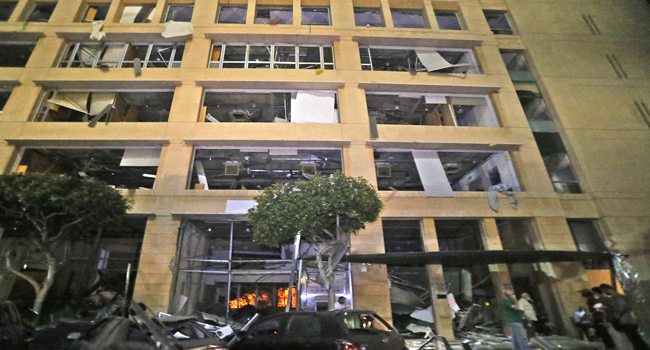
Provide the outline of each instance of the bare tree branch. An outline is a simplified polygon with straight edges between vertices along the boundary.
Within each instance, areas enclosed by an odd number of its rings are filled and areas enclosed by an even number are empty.
[[[22,278],[32,285],[37,295],[40,292],[41,288],[40,284],[37,281],[30,277],[16,270],[12,267],[11,257],[10,256],[13,250],[9,250],[5,255],[6,262],[6,266],[5,267],[8,271],[21,278]]]
[[[57,240],[63,236],[71,226],[75,225],[81,222],[86,219],[90,216],[90,213],[86,215],[79,218],[78,219],[64,225],[60,229],[58,234],[48,239],[48,242],[52,242]]]

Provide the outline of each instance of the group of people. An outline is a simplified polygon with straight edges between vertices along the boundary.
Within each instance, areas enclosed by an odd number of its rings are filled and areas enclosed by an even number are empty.
[[[611,286],[607,284],[602,284],[598,287],[595,287],[590,290],[586,289],[581,290],[582,295],[586,300],[587,311],[583,308],[578,309],[574,315],[574,322],[585,338],[590,339],[593,330],[594,335],[605,343],[607,349],[626,350],[650,350],[650,348],[639,334],[637,321],[633,313],[631,305],[627,297],[619,293]]]
[[[504,299],[502,299],[501,304],[503,311],[503,317],[505,322],[509,324],[512,334],[512,344],[513,350],[529,350],[527,334],[534,337],[536,325],[538,321],[537,316],[528,293],[522,293],[519,301],[512,290],[503,290]]]

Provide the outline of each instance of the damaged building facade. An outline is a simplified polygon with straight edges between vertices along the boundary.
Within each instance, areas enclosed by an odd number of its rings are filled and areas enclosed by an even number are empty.
[[[316,311],[326,307],[325,291],[306,277],[314,271],[306,266],[297,286],[288,289],[291,249],[258,247],[244,216],[258,191],[274,184],[337,172],[363,177],[377,187],[385,207],[379,220],[351,239],[352,254],[495,250],[613,251],[632,255],[638,266],[650,266],[650,40],[650,6],[641,0],[493,0],[428,1],[416,0],[169,0],[60,1],[1,0],[0,9],[0,169],[6,173],[56,173],[96,177],[117,188],[134,201],[128,243],[118,231],[99,247],[98,268],[125,272],[123,261],[138,261],[133,297],[155,311],[186,313],[196,310],[215,314],[232,313],[245,306],[284,308],[293,294],[292,306]],[[607,264],[574,262],[447,267],[436,265],[413,267],[360,264],[341,265],[334,288],[355,308],[373,310],[396,324],[415,309],[430,310],[440,334],[453,338],[449,293],[463,309],[477,303],[487,314],[504,287],[531,294],[537,306],[561,331],[573,332],[569,317],[583,302],[578,290],[611,281]],[[0,299],[12,296],[12,278],[0,270]],[[649,281],[648,270],[642,272],[641,284]]]

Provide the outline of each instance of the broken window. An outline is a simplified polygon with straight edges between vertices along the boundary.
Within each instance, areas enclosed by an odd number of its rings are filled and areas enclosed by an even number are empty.
[[[12,14],[18,2],[16,1],[3,1],[1,2],[0,3],[0,21],[8,21]]]
[[[91,177],[97,179],[117,188],[128,189],[152,189],[155,181],[161,150],[160,146],[150,148],[27,148],[23,149],[17,172],[22,173],[45,173],[62,174],[81,177]]]
[[[34,43],[15,42],[0,42],[0,67],[24,67],[28,61],[34,49],[35,45]]]
[[[12,88],[8,88],[0,87],[0,112],[1,114],[13,90]]]
[[[385,71],[422,72],[449,73],[462,73],[479,74],[480,72],[474,56],[472,50],[468,49],[397,47],[367,46],[360,46],[360,51],[362,70]]]
[[[458,16],[458,14],[454,11],[434,10],[434,12],[439,29],[450,30],[462,30],[462,28]]]
[[[58,66],[62,68],[129,68],[134,66],[134,59],[139,58],[141,63],[141,68],[179,68],[184,54],[185,44],[183,43],[140,44],[136,43],[69,43],[65,49]]]
[[[584,252],[608,252],[609,250],[604,242],[602,237],[596,225],[595,220],[583,219],[567,219],[567,223],[568,225],[578,250]],[[608,269],[610,268],[608,260],[602,261],[586,261],[584,265],[586,269]]]
[[[514,51],[502,50],[501,53],[502,58],[512,81],[516,82],[535,81],[534,76],[524,56],[523,52],[518,51]]]
[[[374,154],[378,187],[382,191],[425,191],[428,197],[452,197],[454,191],[487,191],[491,186],[503,184],[508,190],[519,191],[519,184],[507,152],[461,151],[444,151],[414,150],[410,151],[375,149]]]
[[[88,122],[94,125],[99,122],[164,122],[168,119],[173,97],[173,91],[166,91],[146,91],[138,92],[134,91],[90,92],[68,91],[49,91],[45,93],[40,106],[33,121],[42,122]]]
[[[120,23],[151,23],[153,19],[154,11],[156,7],[155,4],[142,4],[140,5],[125,5],[120,18]]]
[[[247,15],[247,5],[223,5],[219,7],[219,12],[218,19],[217,23],[224,24],[245,24]]]
[[[354,7],[354,11],[355,25],[365,27],[385,27],[385,25],[380,7],[372,8]]]
[[[48,22],[56,6],[57,2],[37,2],[33,10],[27,20],[27,22]]]
[[[333,50],[331,45],[302,45],[280,44],[214,44],[212,50],[211,58],[209,64],[209,68],[260,68],[283,69],[317,69],[330,70],[334,69]]]
[[[260,190],[277,183],[285,183],[294,182],[316,174],[329,175],[342,171],[342,155],[340,149],[310,149],[288,148],[258,148],[222,149],[198,148],[195,152],[192,176],[190,180],[190,188],[207,190],[226,189],[234,190],[241,189]]]
[[[293,7],[289,5],[290,6],[260,6],[256,8],[255,24],[273,24],[288,25],[293,24]]]
[[[110,7],[110,4],[89,4],[87,9],[82,19],[82,22],[102,21],[106,18],[108,11]]]
[[[331,25],[330,11],[328,7],[302,7],[302,25]]]
[[[484,95],[454,95],[409,93],[391,94],[366,92],[366,101],[369,116],[376,118],[377,124],[404,125],[466,126],[499,127],[498,121],[488,96]]]
[[[421,9],[411,9],[395,8],[391,8],[391,14],[393,22],[395,28],[423,28],[421,29],[429,28],[429,24],[424,15],[424,11]]]
[[[193,5],[169,5],[168,8],[167,14],[165,22],[171,21],[180,22],[191,22],[192,17],[193,13],[194,7]]]
[[[505,11],[488,10],[484,10],[484,14],[488,24],[494,35],[495,34],[514,35],[514,31],[510,25]]]

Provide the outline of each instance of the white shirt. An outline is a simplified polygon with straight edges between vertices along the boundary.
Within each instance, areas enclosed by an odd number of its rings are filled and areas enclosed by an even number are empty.
[[[533,307],[530,302],[525,299],[520,299],[518,302],[518,306],[521,311],[522,309],[526,318],[532,321],[537,321],[536,313]]]
[[[342,304],[337,301],[334,306],[334,310],[345,309],[347,306],[344,304]]]

